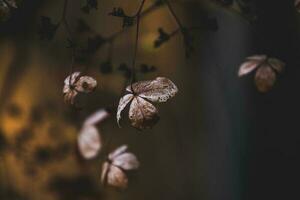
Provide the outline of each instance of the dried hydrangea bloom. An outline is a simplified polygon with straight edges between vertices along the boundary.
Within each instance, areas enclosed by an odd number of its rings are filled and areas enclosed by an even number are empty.
[[[102,142],[100,134],[95,126],[83,126],[83,127],[80,132],[77,139],[78,144],[78,148],[81,155],[86,159],[92,159],[96,157],[101,149],[102,146]]]
[[[276,80],[276,76],[283,71],[284,67],[285,67],[285,63],[276,58],[270,58],[265,55],[255,55],[253,56],[247,57],[245,62],[241,65],[239,69],[238,76],[241,77],[250,73],[255,70],[256,70],[255,77],[255,83],[258,90],[258,91],[262,92],[266,92],[270,90],[273,86]]]
[[[118,107],[117,115],[117,119],[118,125],[121,118],[121,113],[130,102],[131,102],[129,110],[129,117],[132,126],[138,129],[143,129],[150,128],[156,124],[159,119],[158,111],[154,105],[149,102],[159,103],[168,101],[170,98],[174,97],[178,90],[175,84],[170,80],[163,77],[159,77],[154,80],[143,81],[137,82],[127,87],[126,90],[130,94],[127,94],[120,99]]]
[[[138,160],[134,154],[127,152],[128,147],[125,145],[123,145],[111,153],[110,153],[106,162],[105,161],[102,167],[101,180],[101,181],[103,185],[108,185],[122,189],[123,189],[127,188],[128,184],[128,179],[126,173],[126,171],[138,169],[140,164]]]
[[[64,98],[65,102],[72,104],[74,104],[75,100],[75,98],[78,94],[79,93],[88,93],[93,92],[97,85],[97,81],[91,77],[87,76],[81,76],[81,73],[79,72],[74,72],[74,73],[67,77],[64,82],[64,86],[63,90]]]

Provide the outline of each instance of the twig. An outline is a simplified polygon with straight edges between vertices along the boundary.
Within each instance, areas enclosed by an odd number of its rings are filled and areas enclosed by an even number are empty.
[[[140,20],[140,15],[144,5],[146,1],[147,0],[142,0],[142,1],[139,8],[138,9],[136,13],[133,17],[135,17],[137,22],[136,23],[136,33],[135,42],[133,58],[132,62],[131,79],[130,83],[132,86],[132,84],[135,80],[136,79],[135,74],[135,70],[136,60],[138,48],[139,36]]]
[[[168,0],[164,0],[164,1],[168,8],[170,12],[174,18],[179,27],[179,28],[182,33],[183,35],[184,33],[184,31],[185,29],[178,16],[177,16],[170,3]]]
[[[162,6],[161,1],[163,0],[157,0],[157,2],[156,2],[142,12],[142,11],[141,9],[140,15],[140,19],[146,16],[151,13],[152,13],[152,11],[156,10],[161,4]],[[109,42],[116,39],[117,38],[128,30],[129,29],[123,29],[119,31],[106,38],[106,41],[104,42]],[[137,21],[135,22],[134,23],[134,24],[138,22]]]

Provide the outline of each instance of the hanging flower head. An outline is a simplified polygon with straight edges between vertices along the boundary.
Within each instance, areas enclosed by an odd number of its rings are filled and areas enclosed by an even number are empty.
[[[122,189],[125,189],[128,185],[128,178],[126,174],[126,172],[130,170],[134,170],[138,169],[140,164],[138,160],[134,154],[125,151],[129,148],[125,145],[118,147],[115,151],[114,151],[108,155],[108,157],[107,161],[103,164],[102,168],[101,181],[103,185],[108,185]]]
[[[178,90],[175,84],[170,80],[164,77],[159,77],[153,80],[143,81],[137,82],[127,87],[126,90],[130,94],[127,94],[120,99],[117,114],[117,119],[118,125],[121,118],[121,113],[127,105],[131,102],[129,110],[129,118],[133,127],[140,129],[150,128],[157,123],[158,119],[159,121],[158,111],[154,105],[149,102],[157,103],[169,101],[170,98],[174,97]]]
[[[255,83],[258,90],[258,91],[262,92],[266,92],[270,90],[273,86],[276,80],[276,76],[283,71],[284,67],[285,67],[285,63],[276,58],[267,57],[266,55],[256,55],[248,57],[247,57],[245,62],[241,65],[237,76],[241,77],[248,74],[253,71],[256,70],[255,77]]]
[[[75,101],[75,97],[79,94],[77,93],[88,93],[93,92],[97,85],[97,81],[91,77],[87,76],[81,76],[81,73],[79,72],[75,72],[73,73],[65,79],[64,84],[65,84],[63,90],[64,98],[65,102],[69,103],[73,105]]]

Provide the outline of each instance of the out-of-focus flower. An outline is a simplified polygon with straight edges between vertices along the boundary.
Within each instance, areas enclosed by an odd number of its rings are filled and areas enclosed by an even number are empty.
[[[81,155],[86,159],[90,159],[95,158],[98,154],[102,147],[102,141],[101,136],[99,132],[95,126],[90,125],[88,126],[83,126],[78,136],[78,148]]]
[[[258,91],[263,92],[268,92],[273,86],[276,80],[276,73],[281,73],[285,67],[285,63],[276,58],[272,58],[268,57],[265,55],[255,55],[253,56],[247,57],[245,62],[241,64],[240,68],[239,69],[238,76],[241,77],[248,74],[253,71],[256,70],[255,77],[255,83],[258,90]]]
[[[104,109],[100,109],[89,116],[84,122],[81,130],[79,134],[77,139],[79,151],[83,158],[88,159],[92,159],[96,157],[99,153],[101,151],[102,145],[101,133],[100,132],[96,127],[97,124],[102,122],[111,115],[111,114]]]
[[[122,189],[125,189],[128,185],[128,178],[126,174],[126,172],[130,170],[134,170],[138,169],[140,164],[138,160],[134,154],[132,153],[126,152],[128,147],[124,145],[118,148],[114,151],[108,155],[108,157],[107,161],[103,164],[102,168],[101,181],[103,185],[108,185]]]

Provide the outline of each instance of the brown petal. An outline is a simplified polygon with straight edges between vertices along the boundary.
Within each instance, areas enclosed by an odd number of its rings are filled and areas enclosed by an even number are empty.
[[[271,66],[271,67],[277,71],[279,73],[280,73],[284,70],[285,64],[285,63],[280,60],[276,58],[270,58],[269,57],[268,62]]]
[[[267,65],[262,65],[257,71],[255,77],[255,81],[257,88],[260,92],[266,92],[270,90],[273,86],[275,82],[276,78],[276,75],[274,71],[271,67]]]
[[[131,153],[124,153],[120,155],[113,159],[112,164],[121,168],[124,170],[133,170],[138,169],[140,164],[135,155]]]
[[[127,145],[123,145],[119,147],[111,153],[110,153],[108,157],[111,161],[121,154],[125,152],[127,152],[125,151],[129,148],[128,147]]]
[[[110,164],[108,162],[104,162],[102,166],[101,179],[101,181],[102,185],[106,185],[107,175],[109,170]]]
[[[65,94],[69,92],[71,90],[69,85],[64,85],[63,90],[63,94]]]
[[[265,61],[267,58],[267,56],[265,55],[253,55],[246,58],[248,60],[257,61],[261,63]]]
[[[102,143],[100,135],[96,127],[92,126],[84,126],[80,132],[78,136],[78,145],[79,151],[84,158],[87,159],[91,159],[97,156],[102,146]]]
[[[141,93],[142,90],[144,90],[144,88],[150,85],[152,81],[153,80],[147,80],[145,81],[141,81],[134,83],[131,85],[127,86],[126,90],[129,92],[133,93],[132,89],[133,89],[135,94],[137,94]]]
[[[251,72],[258,67],[259,63],[258,61],[246,61],[248,62],[244,62],[240,67],[238,74],[239,77],[243,76]]]
[[[178,91],[178,89],[174,83],[170,80],[164,77],[158,77],[154,80],[150,81],[143,81],[137,82],[132,85],[133,92],[139,96],[144,98],[153,102],[165,102],[169,99],[175,96],[175,95]],[[128,86],[126,90],[131,91],[131,86]]]
[[[133,99],[134,96],[132,94],[128,94],[124,96],[120,99],[117,111],[117,122],[120,128],[119,120],[120,122],[121,117],[121,113],[125,108],[129,102]]]
[[[73,85],[78,77],[78,75],[79,77],[81,73],[79,72],[75,72],[73,73],[65,79],[64,84],[67,85]]]
[[[84,76],[80,77],[78,81],[75,84],[75,89],[80,92],[83,92],[87,93],[91,92],[95,89],[97,85],[97,81],[91,77],[87,76]]]
[[[140,97],[134,97],[130,106],[129,114],[129,118],[132,126],[138,129],[143,129],[150,128],[154,125],[156,124],[159,119],[158,112],[157,110],[152,104]]]
[[[69,104],[73,104],[72,105],[75,103],[75,99],[78,93],[74,90],[69,90],[68,92],[64,94],[64,101]]]
[[[97,111],[91,115],[85,120],[84,125],[85,126],[96,125],[96,124],[101,122],[110,116],[110,115],[105,109],[101,109]]]
[[[107,184],[121,189],[126,189],[128,184],[128,179],[126,175],[121,169],[116,166],[110,165],[109,170],[107,174]]]

